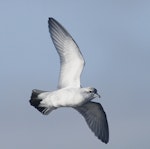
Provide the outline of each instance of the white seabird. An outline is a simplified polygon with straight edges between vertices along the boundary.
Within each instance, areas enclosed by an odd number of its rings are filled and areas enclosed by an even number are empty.
[[[80,78],[85,62],[78,46],[72,37],[62,25],[54,19],[53,18],[49,18],[48,23],[49,27],[49,31],[53,42],[58,53],[60,58],[60,73],[58,86],[58,90],[52,91],[51,92],[34,89],[31,96],[30,103],[33,106],[43,114],[46,115],[50,113],[51,111],[60,107],[71,107],[75,109],[81,114],[82,114],[86,121],[89,127],[100,140],[105,143],[108,143],[109,139],[109,132],[107,118],[103,108],[100,103],[92,102],[91,100],[95,98],[100,96],[95,88],[91,87],[87,87],[85,88],[81,87],[80,80]]]

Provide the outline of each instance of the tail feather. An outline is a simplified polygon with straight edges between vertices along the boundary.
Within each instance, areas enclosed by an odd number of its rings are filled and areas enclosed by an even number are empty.
[[[45,115],[49,113],[50,111],[49,107],[43,106],[42,107],[41,103],[43,99],[40,99],[38,96],[42,93],[47,92],[45,91],[34,89],[33,91],[32,89],[31,99],[29,100],[30,104],[43,114],[45,114]]]

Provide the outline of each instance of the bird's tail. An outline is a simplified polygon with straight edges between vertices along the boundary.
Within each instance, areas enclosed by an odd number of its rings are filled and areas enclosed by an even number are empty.
[[[54,110],[53,109],[45,104],[40,103],[45,99],[43,99],[40,97],[39,96],[40,94],[45,93],[47,92],[45,91],[34,89],[33,91],[32,89],[31,99],[29,100],[30,104],[43,114],[46,115],[50,113],[50,111]]]

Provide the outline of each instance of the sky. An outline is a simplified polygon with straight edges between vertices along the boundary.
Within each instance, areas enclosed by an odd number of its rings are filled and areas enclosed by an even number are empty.
[[[107,0],[109,1],[95,0],[84,1],[76,0],[12,0],[0,0],[0,72],[0,95],[1,99],[0,110],[0,146],[4,149],[24,149],[28,148],[37,149],[61,148],[66,149],[75,149],[79,148],[94,149],[100,148],[107,149],[134,149],[149,148],[150,128],[150,120],[149,116],[150,110],[150,44],[150,1],[146,0]],[[97,139],[88,127],[82,116],[76,111],[70,108],[61,108],[51,113],[47,116],[44,116],[35,109],[29,105],[29,100],[31,95],[32,89],[38,89],[51,91],[57,89],[59,70],[59,58],[49,35],[47,22],[49,17],[52,17],[59,21],[69,32],[73,37],[82,51],[86,64],[81,79],[82,86],[92,86],[96,88],[102,98],[93,100],[101,103],[107,115],[110,132],[110,139],[108,144],[103,143]]]

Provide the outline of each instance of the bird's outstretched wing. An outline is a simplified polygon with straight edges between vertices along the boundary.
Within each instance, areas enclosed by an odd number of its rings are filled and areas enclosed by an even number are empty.
[[[61,67],[60,68],[60,72],[59,79],[58,88],[62,88],[70,86],[71,87],[80,87],[80,76],[81,74],[85,63],[82,55],[78,46],[71,36],[61,24],[54,19],[53,18],[49,18],[48,22],[49,26],[49,30],[52,40],[59,55],[60,59],[60,63]]]
[[[109,130],[108,125],[107,118],[102,106],[101,105],[101,104],[95,102],[91,102],[91,101],[87,103],[80,107],[74,108],[81,114],[82,114],[86,121],[89,127],[100,140],[105,143],[108,143],[109,139]]]

